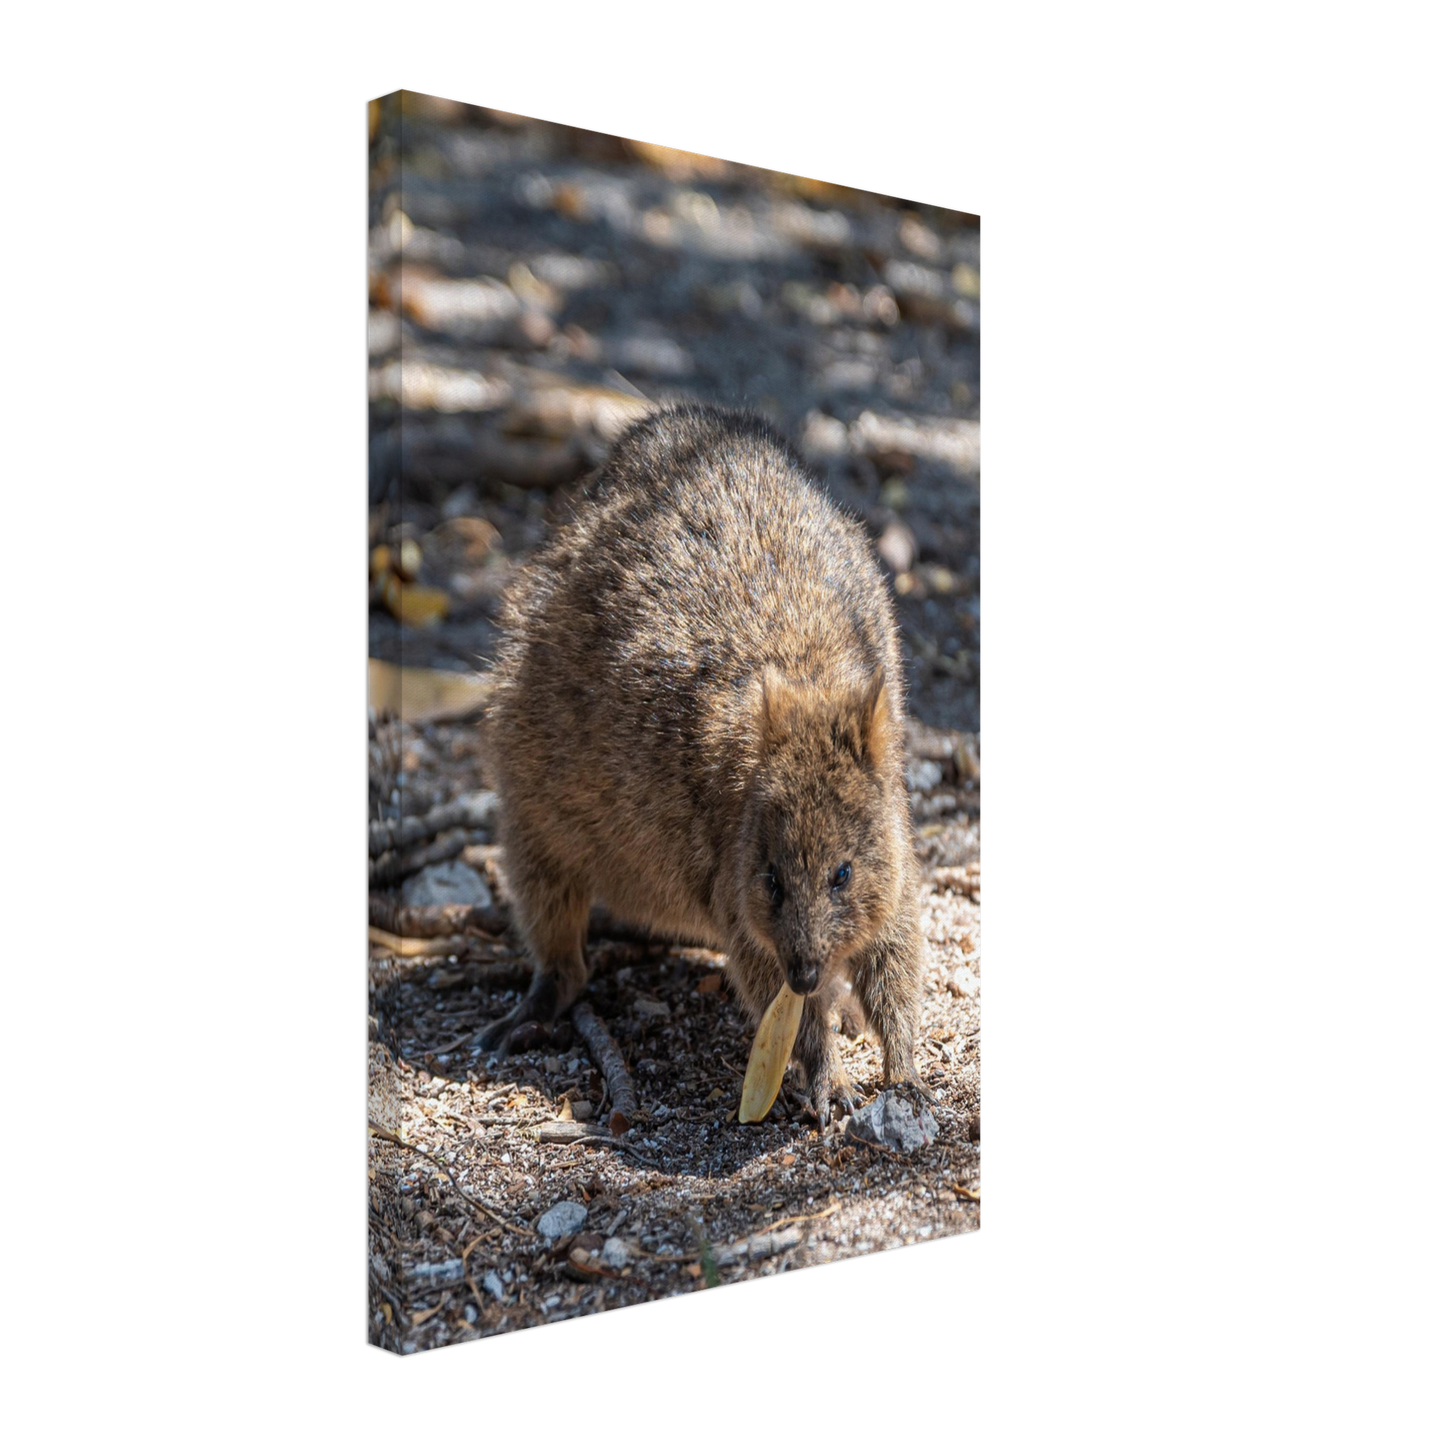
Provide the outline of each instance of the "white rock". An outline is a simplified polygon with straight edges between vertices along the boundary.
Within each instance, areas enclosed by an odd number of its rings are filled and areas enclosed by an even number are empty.
[[[404,906],[423,906],[445,904],[459,904],[491,908],[493,901],[489,887],[479,873],[459,859],[454,859],[425,868],[406,880],[400,893]]]
[[[542,1216],[536,1226],[539,1233],[550,1240],[556,1240],[577,1233],[586,1221],[587,1212],[585,1206],[575,1201],[562,1201],[555,1205]]]
[[[905,778],[909,792],[926,792],[936,787],[942,782],[943,770],[940,763],[930,760],[915,760],[908,763],[905,769]]]
[[[626,1241],[616,1236],[612,1236],[605,1241],[602,1247],[600,1255],[602,1262],[614,1269],[620,1269],[626,1266],[630,1256],[630,1251]]]

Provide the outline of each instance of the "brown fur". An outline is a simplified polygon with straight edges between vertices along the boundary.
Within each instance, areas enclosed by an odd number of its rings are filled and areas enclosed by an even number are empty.
[[[494,1048],[519,1021],[552,1018],[569,1006],[587,981],[583,945],[589,905],[600,900],[619,917],[727,950],[727,976],[756,1020],[787,978],[809,995],[794,1052],[821,1120],[834,1098],[854,1102],[826,1017],[845,980],[881,1044],[888,1079],[918,1081],[913,1056],[920,987],[919,881],[902,772],[902,671],[891,605],[865,534],[807,483],[797,458],[766,425],[748,416],[692,406],[655,413],[624,434],[568,522],[534,558],[507,599],[506,630],[486,722],[507,871],[537,970],[528,997],[485,1036]],[[833,887],[845,861],[852,877]]]

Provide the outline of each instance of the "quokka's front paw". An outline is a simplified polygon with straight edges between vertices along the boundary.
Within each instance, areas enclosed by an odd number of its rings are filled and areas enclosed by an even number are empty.
[[[822,1070],[810,1081],[808,1092],[809,1105],[818,1120],[820,1131],[826,1128],[830,1120],[832,1104],[837,1103],[847,1114],[852,1114],[858,1102],[858,1095],[850,1079],[841,1067],[836,1065],[828,1069]]]

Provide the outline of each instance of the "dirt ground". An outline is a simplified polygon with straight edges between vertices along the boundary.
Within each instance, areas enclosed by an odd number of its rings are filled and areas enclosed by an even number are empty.
[[[370,1339],[402,1353],[969,1230],[979,1224],[978,233],[976,218],[443,102],[389,99],[373,113],[370,253],[372,658],[413,667],[484,673],[495,645],[497,598],[619,428],[641,409],[678,396],[755,406],[798,445],[833,498],[868,526],[895,594],[909,671],[909,780],[925,877],[926,993],[918,1065],[936,1100],[937,1139],[907,1157],[819,1130],[788,1083],[764,1124],[734,1121],[753,1031],[722,982],[719,954],[628,936],[593,939],[588,1000],[627,1060],[642,1114],[620,1139],[541,1142],[539,1125],[599,1119],[607,1095],[599,1067],[568,1021],[502,1062],[483,1057],[475,1035],[517,1000],[528,976],[524,952],[504,929],[473,930],[454,953],[409,958],[373,941],[369,975]],[[476,727],[463,716],[426,722],[372,714],[371,819],[407,818],[485,786]],[[454,852],[506,907],[505,863],[485,825],[452,835]],[[877,1046],[844,1037],[844,1058],[866,1101],[882,1086]],[[555,1238],[538,1232],[540,1218],[563,1200],[585,1209]],[[407,625],[405,591],[438,600],[426,626]],[[399,878],[372,885],[382,907],[398,900]]]

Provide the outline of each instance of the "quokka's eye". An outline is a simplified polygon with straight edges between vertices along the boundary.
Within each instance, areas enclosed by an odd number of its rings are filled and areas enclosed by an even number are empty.
[[[765,877],[772,901],[775,905],[781,902],[783,898],[783,888],[775,866],[770,864],[765,872]]]
[[[845,861],[835,872],[831,881],[831,887],[836,890],[845,887],[851,876],[851,863]]]

